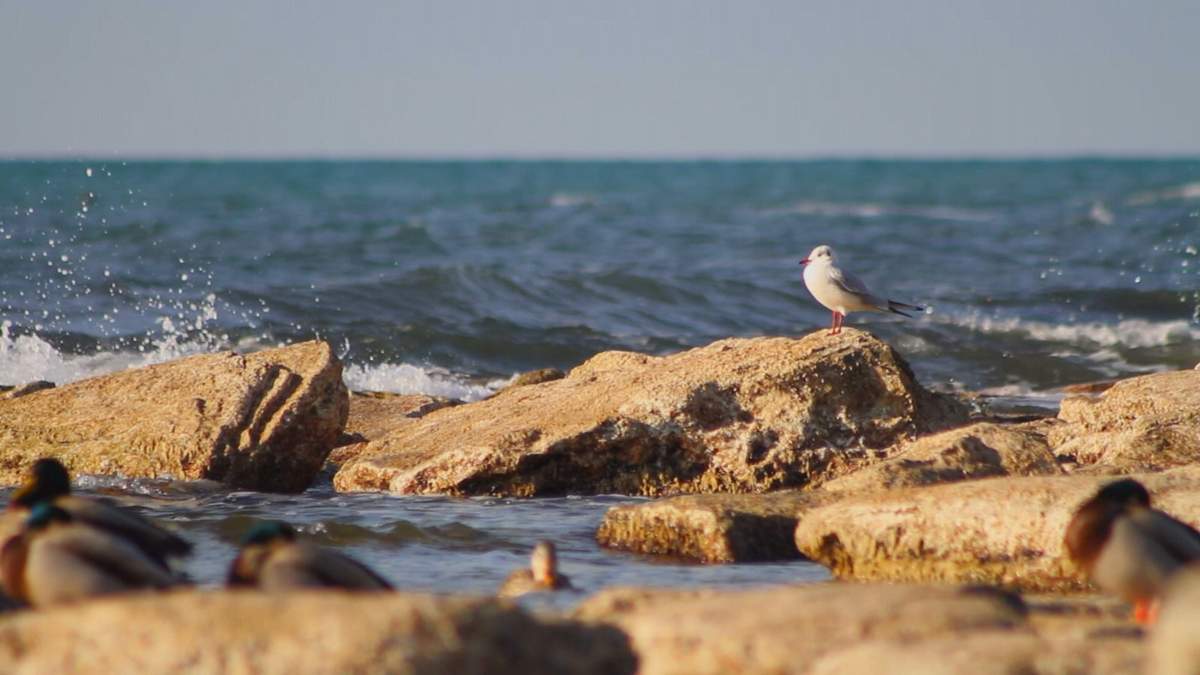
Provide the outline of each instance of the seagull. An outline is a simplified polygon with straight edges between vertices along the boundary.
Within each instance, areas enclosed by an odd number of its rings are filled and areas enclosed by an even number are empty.
[[[850,273],[839,268],[836,263],[837,258],[831,246],[819,245],[799,263],[805,266],[803,276],[806,287],[819,303],[832,311],[831,335],[840,333],[846,313],[854,311],[871,311],[890,312],[912,318],[911,314],[901,310],[924,311],[923,307],[886,299],[872,293],[862,281]]]

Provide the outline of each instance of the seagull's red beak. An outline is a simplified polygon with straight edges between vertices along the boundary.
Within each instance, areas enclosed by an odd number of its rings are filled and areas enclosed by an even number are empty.
[[[810,263],[810,259],[809,258],[805,258],[800,261],[799,260],[799,264],[804,265],[806,265]]]

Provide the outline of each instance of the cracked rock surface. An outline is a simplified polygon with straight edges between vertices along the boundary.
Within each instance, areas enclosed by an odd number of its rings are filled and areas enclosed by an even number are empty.
[[[298,493],[308,487],[344,428],[349,406],[340,363],[327,343],[315,341],[244,355],[230,353],[206,354],[89,379],[0,402],[0,484],[21,483],[29,465],[41,456],[58,457],[72,473],[113,474],[134,477],[217,480],[237,488]]]

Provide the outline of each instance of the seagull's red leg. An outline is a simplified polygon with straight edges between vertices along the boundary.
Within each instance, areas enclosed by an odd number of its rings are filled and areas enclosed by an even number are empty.
[[[840,334],[844,319],[844,314],[834,311],[834,325],[833,334]]]
[[[838,313],[831,310],[832,313],[830,329],[828,333],[830,335],[836,334],[837,323]]]

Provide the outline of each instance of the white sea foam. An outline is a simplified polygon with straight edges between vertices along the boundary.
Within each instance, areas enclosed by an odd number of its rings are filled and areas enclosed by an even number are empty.
[[[943,315],[934,319],[986,334],[1014,333],[1022,334],[1040,341],[1110,347],[1140,348],[1162,346],[1200,339],[1200,328],[1185,320],[1157,322],[1140,319],[1128,319],[1113,323],[1088,322],[1076,323],[1050,323],[1012,318],[998,318],[975,315],[957,316]]]
[[[48,380],[59,385],[127,369],[146,366],[188,356],[231,349],[241,352],[250,352],[281,345],[264,343],[254,339],[246,339],[234,344],[228,344],[208,336],[188,340],[167,324],[168,331],[141,351],[105,351],[84,355],[64,353],[38,335],[13,335],[11,322],[0,323],[0,384],[15,385],[38,380]],[[343,372],[348,387],[355,390],[426,394],[468,400],[480,400],[506,385],[509,380],[498,380],[482,384],[473,383],[444,369],[400,363],[366,364],[348,363]]]
[[[1185,200],[1200,199],[1200,182],[1193,182],[1162,190],[1142,192],[1136,194],[1129,198],[1128,203],[1135,205],[1148,204],[1162,201]]]
[[[576,193],[561,193],[555,193],[549,198],[548,202],[550,206],[558,208],[568,208],[595,204],[596,200],[592,195]]]
[[[762,211],[768,215],[801,215],[848,216],[868,218],[905,216],[937,220],[945,220],[983,222],[993,220],[995,215],[986,211],[948,206],[904,206],[873,203],[844,203],[817,201],[803,201],[790,205]]]
[[[442,368],[417,366],[405,363],[359,364],[347,364],[344,370],[344,379],[350,389],[360,391],[379,391],[406,394],[423,394],[453,398],[470,401],[482,399],[502,387],[507,381],[499,380],[483,384],[472,383]]]

